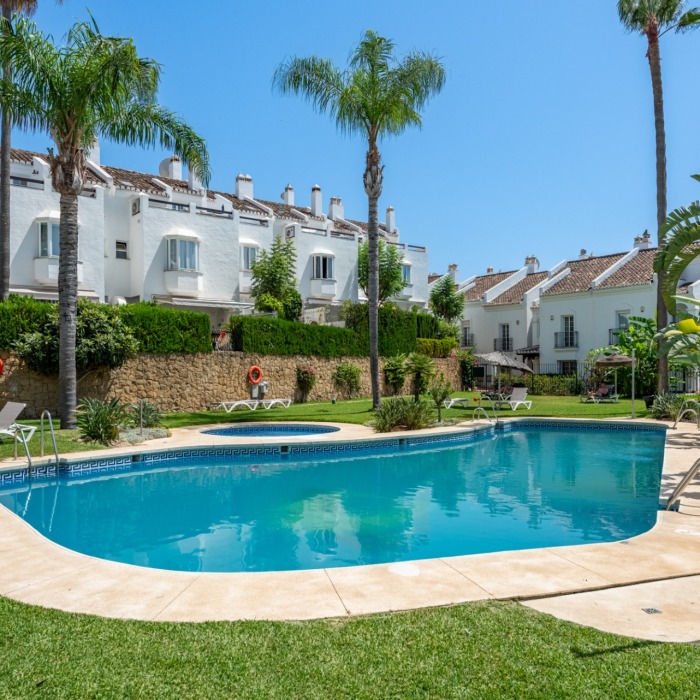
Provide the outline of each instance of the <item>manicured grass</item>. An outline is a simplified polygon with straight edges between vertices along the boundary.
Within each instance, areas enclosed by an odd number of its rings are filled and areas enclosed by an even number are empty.
[[[271,421],[320,421],[361,424],[365,424],[372,419],[370,399],[356,399],[351,401],[327,402],[312,402],[304,404],[294,404],[287,409],[277,407],[270,410],[241,410],[228,414],[223,411],[211,411],[165,414],[164,426],[173,428],[214,423],[225,423]],[[531,398],[533,402],[530,412],[521,407],[515,413],[509,409],[502,409],[498,412],[501,417],[528,416],[583,418],[605,418],[630,416],[631,400],[622,398],[617,404],[582,404],[577,397],[536,396]],[[57,430],[56,434],[59,453],[106,449],[97,443],[85,443],[78,440],[77,432]],[[457,407],[443,411],[443,419],[452,419],[460,421],[471,420],[477,403],[473,402],[468,409]],[[0,441],[0,459],[11,457],[13,453],[12,439],[7,438]],[[34,456],[40,455],[40,441],[38,431],[30,443],[30,453]],[[636,400],[636,417],[643,417],[647,414],[642,400]],[[50,436],[46,426],[45,439],[45,454],[50,455],[52,451]],[[466,392],[459,392],[452,395],[474,398],[478,394]],[[22,423],[40,425],[38,420],[21,420]],[[23,458],[23,448],[18,445],[18,457]]]
[[[513,603],[482,602],[452,607],[347,619],[293,623],[256,622],[183,624],[120,621],[52,611],[0,598],[0,697],[7,698],[245,698],[354,698],[547,698],[584,700],[589,698],[678,699],[697,698],[700,646],[663,644],[614,636],[558,620]]]

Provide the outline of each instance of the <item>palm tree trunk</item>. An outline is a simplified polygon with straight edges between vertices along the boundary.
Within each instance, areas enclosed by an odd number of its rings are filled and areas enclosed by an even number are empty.
[[[656,149],[657,222],[657,238],[659,246],[663,245],[664,241],[661,234],[661,229],[666,218],[667,198],[666,150],[662,84],[658,28],[658,24],[651,24],[648,30],[648,50],[647,55],[650,68],[653,96],[655,125]],[[668,322],[668,314],[662,291],[665,274],[662,270],[658,273],[657,284],[657,331],[665,328]],[[668,371],[668,357],[658,352],[658,369],[657,392],[662,393],[668,391],[669,382]]]
[[[10,181],[11,155],[11,123],[9,111],[3,110],[1,119],[0,150],[0,300],[6,299],[9,293],[10,281]],[[2,2],[2,17],[8,22],[11,17],[11,9],[8,2]],[[8,63],[3,66],[3,77],[11,79],[11,67]]]
[[[76,336],[78,277],[78,196],[72,193],[68,194],[62,193],[60,197],[60,249],[58,283],[59,313],[59,408],[62,429],[72,429],[76,426],[75,412],[77,401]]]
[[[364,185],[368,200],[368,310],[370,353],[370,376],[371,380],[373,409],[377,410],[381,404],[379,373],[378,330],[379,266],[378,243],[379,235],[378,212],[378,201],[381,194],[383,182],[383,168],[381,164],[381,157],[375,140],[370,137],[369,146],[366,157],[366,169],[364,175]]]

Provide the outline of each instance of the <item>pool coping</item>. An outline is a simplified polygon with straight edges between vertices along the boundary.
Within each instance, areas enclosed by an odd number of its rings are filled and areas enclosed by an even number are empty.
[[[700,580],[700,507],[694,511],[691,498],[689,512],[659,512],[656,525],[646,533],[620,542],[554,547],[330,569],[257,573],[207,573],[166,571],[107,561],[74,552],[46,539],[16,515],[0,506],[0,594],[20,601],[68,611],[139,620],[186,621],[262,619],[295,620],[337,617],[455,604],[487,599],[526,600],[539,609],[556,599],[572,607],[571,594],[598,595],[619,588],[642,588],[654,581]],[[339,432],[304,437],[220,438],[199,434],[201,427],[175,430],[164,450],[181,453],[185,444],[208,447],[313,443],[380,442],[388,437],[371,433],[363,426],[327,423],[342,428]],[[667,433],[660,498],[666,498],[681,475],[700,454],[697,428],[685,425],[682,430]],[[392,433],[388,440],[445,439],[452,434],[463,435],[467,428],[490,431],[494,425],[482,421],[426,431]],[[686,639],[677,618],[698,629],[699,619],[684,611],[675,617],[654,616],[656,638]],[[164,451],[148,444],[93,453],[101,459]],[[599,420],[528,418],[526,422],[586,422],[601,425]],[[636,420],[631,424],[645,430],[660,423]],[[0,467],[0,475],[16,470],[16,466]],[[75,454],[82,462],[92,459],[84,453]],[[608,426],[630,421],[602,421]],[[523,421],[517,418],[504,420],[503,424]],[[582,622],[591,621],[590,611]]]

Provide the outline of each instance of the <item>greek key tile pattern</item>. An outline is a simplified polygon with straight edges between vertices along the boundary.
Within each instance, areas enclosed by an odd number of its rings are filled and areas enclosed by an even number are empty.
[[[572,421],[538,420],[533,418],[520,420],[512,424],[516,429],[525,428],[534,428],[552,430],[577,430],[600,431],[626,432],[630,431],[651,432],[665,432],[668,428],[663,425],[657,425],[649,423],[606,422],[602,421]],[[499,429],[505,429],[506,423],[499,424]]]

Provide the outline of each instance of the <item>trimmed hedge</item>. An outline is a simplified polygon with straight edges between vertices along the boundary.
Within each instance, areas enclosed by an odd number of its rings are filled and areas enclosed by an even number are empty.
[[[277,355],[306,355],[326,357],[357,356],[366,356],[368,353],[360,338],[351,330],[329,326],[321,326],[306,324],[267,317],[243,316],[235,316],[230,319],[229,329],[232,350],[250,353]]]
[[[379,308],[378,323],[378,345],[379,355],[383,357],[390,357],[402,353],[406,354],[415,351],[417,333],[416,314],[404,311],[394,305],[387,304]],[[364,350],[362,354],[366,356],[369,354],[369,331],[368,304],[355,304],[344,309],[345,318],[347,327],[355,332]]]
[[[45,326],[55,304],[51,302],[37,300],[32,297],[11,294],[7,299],[0,303],[0,350],[8,351],[13,349],[14,342],[27,333],[32,333]]]
[[[451,352],[458,346],[456,339],[452,338],[439,339],[431,338],[425,338],[419,337],[416,341],[416,352],[426,355],[430,357],[443,358],[450,356]]]
[[[441,329],[439,320],[434,315],[423,313],[415,314],[417,329],[417,337],[427,339],[440,338]]]
[[[119,307],[120,315],[123,321],[132,331],[139,343],[140,352],[157,354],[182,352],[187,353],[212,352],[210,318],[204,313],[165,308],[148,301]]]

